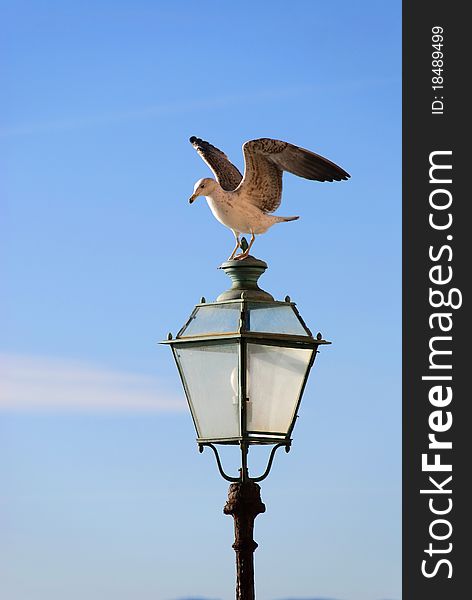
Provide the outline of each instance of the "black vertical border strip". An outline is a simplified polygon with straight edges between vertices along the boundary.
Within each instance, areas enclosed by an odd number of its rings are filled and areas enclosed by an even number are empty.
[[[471,103],[466,89],[470,86],[472,29],[465,14],[467,2],[410,1],[403,2],[403,327],[403,600],[454,600],[466,594],[468,571],[470,517],[465,513],[472,501],[466,490],[471,452],[466,440],[472,437],[468,417],[471,394],[466,382],[466,369],[472,370],[466,346],[470,329],[469,296],[466,289],[471,274],[472,242],[472,224],[467,207],[472,205],[471,193],[466,187],[467,172],[472,172],[472,153],[466,146],[467,129],[472,129],[467,104]],[[452,472],[422,473],[421,455],[428,452],[429,414],[438,408],[429,403],[428,391],[439,382],[423,381],[422,376],[431,374],[452,375],[452,381],[443,383],[451,386],[453,393],[452,403],[441,410],[451,412],[453,419],[452,428],[445,432],[436,434],[438,439],[452,441],[452,450],[441,450],[441,463],[452,463]],[[429,317],[433,312],[451,313],[453,325],[451,332],[441,334],[452,336],[452,342],[443,342],[443,349],[452,349],[452,356],[443,356],[442,364],[452,363],[452,370],[430,371],[429,366],[431,336],[441,335],[439,327],[430,328]],[[435,25],[444,29],[443,64],[444,91],[432,91],[432,29]],[[452,150],[452,157],[444,157],[436,162],[452,163],[452,185],[436,185],[429,182],[430,152]],[[443,289],[445,295],[452,287],[462,292],[462,307],[455,309],[430,307],[429,288]],[[434,188],[448,188],[453,197],[451,209],[440,212],[430,208],[429,197]],[[451,536],[443,540],[432,539],[430,530],[433,520],[442,518],[448,520],[452,527]],[[452,268],[452,282],[440,286],[430,283],[430,268],[439,264],[448,273],[448,265]],[[441,482],[451,474],[453,479],[447,487],[452,494],[421,495],[420,489],[433,489],[429,475]],[[451,213],[453,220],[451,227],[445,231],[434,230],[428,222],[430,211],[444,219]],[[449,497],[453,502],[450,514],[434,515],[428,506],[431,497],[437,508],[447,508]],[[443,96],[444,114],[431,114],[434,95]],[[428,255],[431,246],[435,257],[446,244],[452,248],[451,260],[447,249],[436,263]],[[449,533],[445,523],[433,525],[433,532],[440,536]],[[427,560],[425,568],[430,574],[437,568],[437,574],[428,578],[422,574],[422,560]],[[437,552],[430,555],[425,552],[430,543]],[[446,563],[438,565],[440,559],[450,560],[452,571]],[[429,449],[431,462],[436,451]]]

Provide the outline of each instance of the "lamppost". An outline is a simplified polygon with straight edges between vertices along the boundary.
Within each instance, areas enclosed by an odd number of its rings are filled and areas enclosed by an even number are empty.
[[[306,382],[320,345],[329,344],[318,333],[315,339],[288,296],[282,301],[275,301],[271,295],[259,288],[257,281],[267,268],[267,263],[249,256],[245,259],[227,261],[220,266],[232,280],[232,287],[218,296],[216,302],[207,302],[203,297],[174,339],[170,333],[165,343],[171,347],[187,398],[197,434],[197,442],[201,453],[206,446],[213,451],[220,474],[231,483],[224,513],[234,516],[237,577],[236,600],[254,600],[253,552],[258,547],[253,538],[254,519],[266,509],[261,500],[259,482],[266,478],[270,471],[276,450],[281,447],[290,450],[291,437]],[[217,449],[218,444],[239,446],[241,454],[241,466],[238,476],[229,476],[223,469]],[[250,477],[248,466],[248,451],[252,445],[272,445],[266,469],[260,476]]]

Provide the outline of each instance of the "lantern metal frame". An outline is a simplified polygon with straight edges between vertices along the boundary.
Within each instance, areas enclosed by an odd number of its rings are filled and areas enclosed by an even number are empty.
[[[250,256],[241,261],[235,260],[227,261],[220,266],[232,280],[232,287],[218,296],[217,301],[207,303],[204,297],[194,308],[190,316],[175,338],[170,333],[167,340],[160,343],[170,345],[184,389],[187,400],[197,434],[197,442],[200,453],[208,446],[214,453],[218,469],[223,478],[231,482],[260,482],[268,476],[277,449],[283,447],[289,452],[292,440],[291,436],[296,422],[301,401],[311,369],[315,361],[319,346],[332,343],[323,339],[320,333],[314,337],[288,295],[284,301],[276,301],[273,297],[258,286],[258,279],[268,266],[265,262]],[[238,346],[238,395],[239,435],[231,437],[200,438],[187,381],[176,353],[178,347],[199,347],[225,344]],[[248,344],[312,350],[311,356],[307,364],[290,424],[286,432],[252,431],[247,430],[247,370]],[[281,307],[290,307],[305,334],[277,333],[250,331],[250,313],[257,305],[266,309]],[[238,325],[234,331],[219,332],[211,331],[189,335],[184,334],[201,308],[239,305],[239,316]],[[239,477],[233,477],[225,473],[215,444],[224,445],[239,445],[241,452],[241,465]],[[250,477],[248,470],[248,452],[251,445],[273,445],[265,471],[259,477]]]

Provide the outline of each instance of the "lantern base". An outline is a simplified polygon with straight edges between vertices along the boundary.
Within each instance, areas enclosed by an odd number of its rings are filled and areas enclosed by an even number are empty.
[[[212,438],[197,438],[197,443],[202,444],[209,443],[225,445],[235,445],[239,446],[242,442],[248,446],[255,445],[270,445],[282,443],[286,443],[290,444],[291,439],[287,434],[281,433],[277,433],[247,432],[244,437]]]
[[[225,480],[232,482],[238,482],[243,483],[249,481],[254,483],[264,480],[270,472],[275,454],[278,448],[285,447],[286,454],[290,451],[291,445],[291,441],[290,439],[274,445],[270,453],[266,469],[262,475],[257,477],[250,477],[247,468],[247,461],[248,445],[241,442],[242,466],[239,470],[239,476],[235,477],[229,476],[224,470],[222,466],[218,451],[215,445],[209,442],[198,442],[199,452],[202,453],[205,447],[209,447],[213,451],[220,474]]]

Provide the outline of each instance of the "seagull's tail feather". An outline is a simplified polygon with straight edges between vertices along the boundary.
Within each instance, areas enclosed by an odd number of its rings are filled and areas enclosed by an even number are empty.
[[[276,216],[277,221],[275,222],[286,222],[293,221],[299,219],[299,216],[292,216],[288,217]]]

